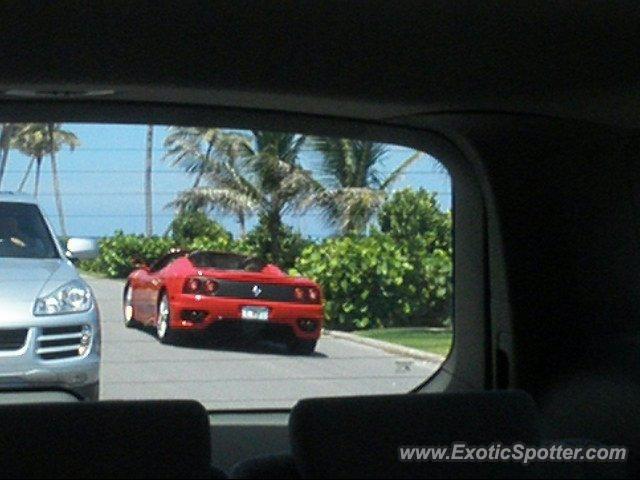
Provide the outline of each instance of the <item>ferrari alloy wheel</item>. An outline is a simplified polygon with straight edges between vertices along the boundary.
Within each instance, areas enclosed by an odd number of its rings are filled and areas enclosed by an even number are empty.
[[[157,336],[161,343],[169,344],[175,342],[175,334],[171,328],[170,321],[171,313],[170,308],[169,299],[166,293],[162,293],[158,307],[158,312],[156,326]]]
[[[130,285],[126,285],[123,297],[123,313],[124,323],[126,327],[131,328],[135,326],[137,322],[134,317],[133,304],[133,290]]]
[[[317,344],[317,340],[307,341],[309,340],[300,340],[296,339],[292,340],[288,343],[288,349],[290,353],[301,355],[312,355],[314,352]]]

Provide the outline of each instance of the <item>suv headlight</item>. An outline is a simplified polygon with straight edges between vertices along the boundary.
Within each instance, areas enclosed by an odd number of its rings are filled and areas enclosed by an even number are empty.
[[[57,289],[48,295],[38,298],[35,303],[34,310],[34,315],[53,315],[71,313],[76,313],[88,311],[93,306],[93,296],[91,291],[87,284],[81,280],[74,280]]]

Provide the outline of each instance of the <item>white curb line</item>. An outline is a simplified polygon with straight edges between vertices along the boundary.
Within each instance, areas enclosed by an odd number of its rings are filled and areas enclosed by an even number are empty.
[[[324,329],[323,334],[330,337],[341,339],[361,344],[382,350],[389,353],[395,354],[418,359],[435,363],[442,363],[446,357],[433,353],[423,351],[391,343],[364,337],[355,334],[339,331]]]

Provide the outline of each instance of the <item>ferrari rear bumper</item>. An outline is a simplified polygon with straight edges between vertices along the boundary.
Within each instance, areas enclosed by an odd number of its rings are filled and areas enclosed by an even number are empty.
[[[307,304],[288,302],[261,301],[253,299],[245,299],[210,297],[183,294],[170,297],[172,314],[171,327],[176,330],[205,331],[218,324],[228,325],[233,323],[244,324],[253,328],[263,326],[262,330],[276,332],[285,332],[289,331],[297,338],[301,340],[314,340],[319,339],[324,317],[322,304]],[[259,321],[254,320],[248,321],[242,319],[242,307],[263,307],[269,310],[269,320]]]

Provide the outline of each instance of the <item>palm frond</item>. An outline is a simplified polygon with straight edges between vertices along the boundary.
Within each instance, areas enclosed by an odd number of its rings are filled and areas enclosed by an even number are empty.
[[[257,205],[254,199],[237,191],[228,189],[219,189],[206,187],[202,187],[181,192],[176,199],[171,202],[166,206],[179,209],[210,210],[217,210],[237,214],[240,212],[252,212],[256,210]]]
[[[324,220],[330,225],[336,227],[344,233],[355,231],[359,233],[363,232],[373,216],[386,199],[386,193],[381,190],[366,188],[346,188],[344,189],[331,189],[315,192],[309,200],[309,204],[320,208],[323,213]]]
[[[354,231],[361,233],[365,230],[375,212],[378,210],[386,198],[386,193],[381,190],[366,188],[347,188],[336,192],[334,197],[335,209],[337,216],[336,221],[343,232]]]
[[[72,151],[80,145],[80,141],[73,132],[62,129],[59,123],[54,124],[54,141],[50,142],[48,125],[45,123],[30,123],[28,124],[23,124],[16,134],[12,142],[12,146],[28,156],[35,157],[43,157],[51,154],[52,148],[55,154],[66,146]]]
[[[327,178],[331,187],[346,187],[353,186],[353,180],[355,172],[355,164],[349,140],[341,139],[333,137],[313,137],[311,141],[313,148],[322,155],[321,171]]]
[[[380,185],[380,189],[386,190],[391,184],[398,180],[401,175],[416,161],[423,155],[418,151],[403,161],[394,171],[390,173],[387,177]]]
[[[388,152],[387,148],[384,144],[366,141],[351,141],[352,154],[355,160],[354,179],[351,186],[363,188],[368,187],[378,187],[380,183],[379,173],[376,167],[383,162]]]
[[[286,202],[285,210],[305,211],[313,205],[316,196],[325,190],[321,184],[315,180],[310,172],[301,168],[295,168],[285,177],[281,183],[279,191],[280,198]]]

